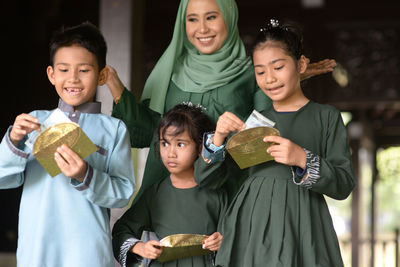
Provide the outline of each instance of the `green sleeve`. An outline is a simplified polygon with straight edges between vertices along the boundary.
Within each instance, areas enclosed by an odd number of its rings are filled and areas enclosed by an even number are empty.
[[[149,147],[154,133],[158,126],[161,116],[160,114],[152,110],[148,107],[149,101],[147,100],[138,103],[134,96],[131,92],[124,88],[123,94],[121,96],[120,101],[116,104],[114,103],[113,107],[112,116],[122,120],[126,125],[130,134],[131,146],[135,148],[140,148]]]
[[[342,121],[339,111],[335,110],[329,112],[327,132],[326,149],[325,156],[319,156],[319,173],[317,168],[314,173],[312,169],[313,163],[315,166],[316,157],[312,155],[312,150],[310,156],[307,156],[307,162],[308,172],[312,179],[313,174],[316,174],[316,180],[310,189],[313,191],[323,194],[335,199],[341,200],[348,197],[355,185],[355,181],[347,135],[346,129]]]
[[[127,210],[124,214],[115,224],[112,231],[112,240],[113,250],[115,258],[119,260],[124,243],[131,238],[136,239],[140,239],[143,231],[146,230],[151,231],[151,225],[150,208],[147,200],[146,193],[136,203]],[[125,251],[127,261],[137,261],[137,257],[132,256],[136,254],[130,252],[126,253]]]
[[[219,161],[211,163],[207,163],[202,156],[199,156],[194,165],[194,177],[196,182],[200,187],[204,187],[209,188],[215,190],[222,187],[227,179],[227,175],[226,177],[227,170],[225,161]]]
[[[218,221],[217,231],[221,233],[222,231],[222,224],[224,220],[225,214],[227,210],[229,205],[228,196],[225,190],[219,190],[218,193],[219,191],[218,195],[220,199],[220,211]]]
[[[223,161],[208,163],[201,156],[195,161],[194,170],[194,177],[197,184],[201,187],[206,187],[214,190],[221,188],[227,191],[228,197],[228,202],[230,202],[236,194],[242,184],[248,175],[248,169],[243,170],[242,171],[227,152],[225,158]]]

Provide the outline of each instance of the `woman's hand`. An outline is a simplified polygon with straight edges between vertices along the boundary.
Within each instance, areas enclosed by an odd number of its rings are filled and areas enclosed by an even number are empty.
[[[230,112],[225,112],[219,117],[217,122],[216,129],[213,139],[213,143],[216,147],[221,146],[224,142],[225,138],[228,136],[230,132],[236,132],[244,129],[245,127],[245,123],[237,117],[237,116]]]
[[[336,65],[336,61],[332,59],[327,59],[314,63],[309,63],[310,59],[306,58],[308,64],[307,67],[306,71],[302,74],[301,75],[301,80],[304,80],[312,77],[318,75],[333,71],[333,70]]]
[[[55,160],[57,164],[60,169],[66,176],[77,180],[82,183],[86,175],[87,169],[87,163],[76,153],[66,145],[61,145],[63,146],[58,147],[55,154]]]
[[[276,162],[291,166],[297,166],[303,169],[307,168],[306,167],[306,152],[299,146],[288,139],[278,136],[267,136],[262,140],[265,142],[270,142],[275,143],[267,149],[267,153],[268,153],[273,157]]]
[[[35,117],[32,116],[28,114],[23,113],[23,114],[18,115],[15,120],[10,133],[10,140],[16,147],[18,144],[25,136],[26,135],[35,130],[40,131],[40,127],[39,120]]]
[[[119,98],[122,94],[125,87],[119,78],[119,77],[115,69],[112,67],[108,65],[105,67],[107,72],[107,77],[105,82],[106,84],[109,88],[111,93],[114,100]]]
[[[131,250],[131,252],[132,252],[144,258],[152,259],[156,259],[160,256],[162,252],[161,244],[159,241],[153,240],[149,240],[151,241],[143,242],[139,242],[135,244]]]
[[[204,240],[202,248],[205,249],[207,249],[213,251],[217,251],[219,248],[221,244],[222,240],[222,236],[219,232],[215,232]]]

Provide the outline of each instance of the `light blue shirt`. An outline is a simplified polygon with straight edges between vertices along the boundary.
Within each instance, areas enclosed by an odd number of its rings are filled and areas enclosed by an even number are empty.
[[[78,107],[77,111],[60,100],[59,107],[73,121],[79,124],[85,133],[99,149],[84,160],[88,163],[88,171],[83,182],[68,178],[62,173],[52,178],[32,155],[30,150],[21,141],[17,148],[11,142],[9,138],[10,128],[0,144],[0,188],[5,189],[23,186],[19,215],[19,231],[17,255],[17,265],[23,267],[91,267],[114,266],[109,222],[110,216],[109,208],[120,208],[126,206],[135,188],[134,176],[128,132],[122,121],[100,113],[100,103],[86,103]],[[30,114],[38,118],[41,123],[50,115],[52,111],[35,111]]]

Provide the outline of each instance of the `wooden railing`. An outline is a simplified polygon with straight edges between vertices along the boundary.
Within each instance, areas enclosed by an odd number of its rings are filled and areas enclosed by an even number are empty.
[[[378,235],[375,239],[373,246],[374,250],[374,264],[371,263],[371,256],[372,252],[371,247],[371,239],[363,239],[359,241],[359,266],[352,266],[351,261],[352,254],[351,247],[351,239],[347,239],[339,240],[344,264],[347,267],[400,267],[400,256],[399,252],[400,248],[400,234],[399,229],[395,229],[392,234],[384,235]]]

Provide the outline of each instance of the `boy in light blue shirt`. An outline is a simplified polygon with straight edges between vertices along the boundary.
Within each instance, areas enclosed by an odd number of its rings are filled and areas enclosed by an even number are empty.
[[[53,111],[39,110],[17,116],[13,125],[8,130],[0,144],[0,188],[5,189],[23,186],[19,216],[19,231],[17,255],[17,266],[44,267],[114,266],[109,225],[110,208],[120,208],[126,206],[135,188],[134,177],[128,132],[122,121],[100,113],[101,103],[94,101],[97,85],[104,85],[107,75],[107,70],[105,61],[107,49],[104,38],[98,29],[88,22],[77,26],[60,30],[54,35],[50,45],[50,65],[47,69],[47,75],[60,97],[58,106],[72,121],[77,123],[99,149],[84,160],[66,145],[58,147],[54,157],[62,173],[52,178],[33,156],[24,143],[27,138],[35,131],[40,131],[40,125]]]

